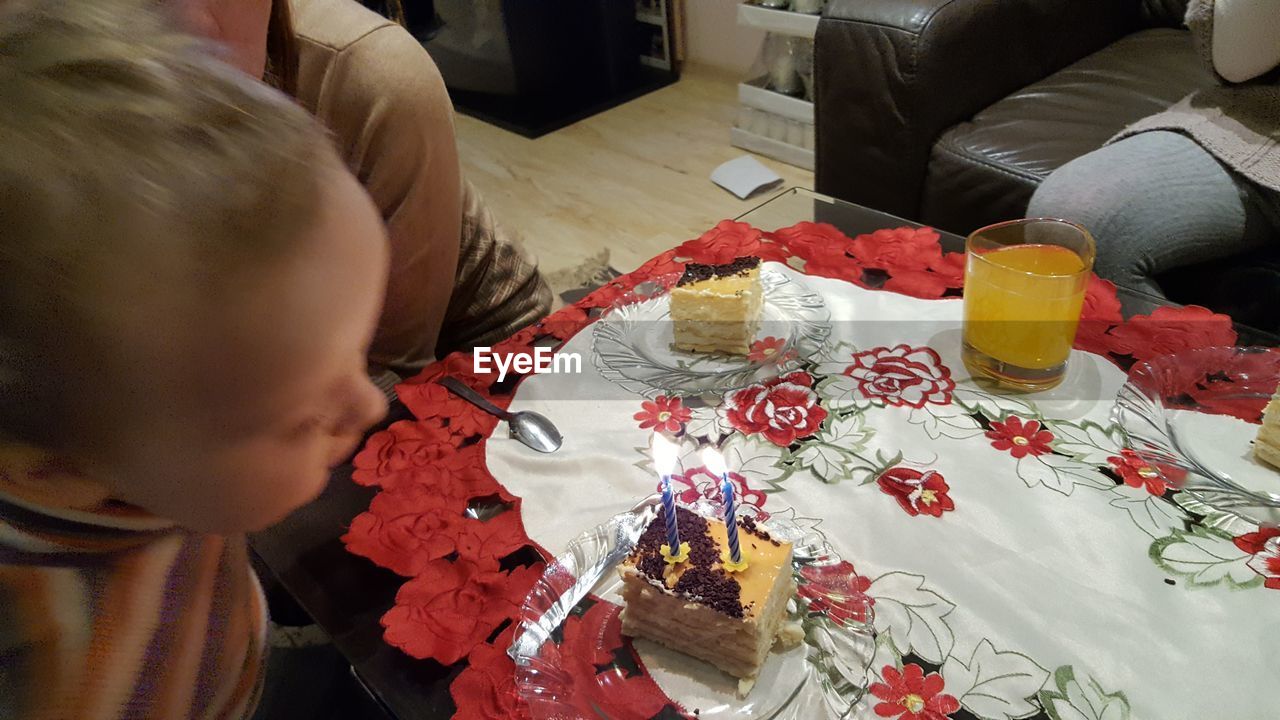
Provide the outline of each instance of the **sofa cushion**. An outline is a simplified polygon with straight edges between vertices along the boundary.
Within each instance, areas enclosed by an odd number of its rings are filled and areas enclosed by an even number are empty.
[[[1215,83],[1212,75],[1196,54],[1186,31],[1165,28],[1137,32],[1080,61],[991,105],[973,118],[946,131],[934,145],[927,174],[921,214],[924,222],[962,234],[992,222],[1021,217],[1036,186],[1052,171],[1072,159],[1100,147],[1126,125],[1160,111],[1194,91]]]

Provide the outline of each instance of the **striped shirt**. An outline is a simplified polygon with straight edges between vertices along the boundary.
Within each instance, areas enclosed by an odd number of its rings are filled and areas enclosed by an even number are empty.
[[[266,606],[248,559],[245,538],[203,535],[181,530],[131,507],[95,496],[93,487],[40,452],[14,446],[0,446],[0,717],[9,720],[239,719],[251,715],[259,697],[264,669]]]

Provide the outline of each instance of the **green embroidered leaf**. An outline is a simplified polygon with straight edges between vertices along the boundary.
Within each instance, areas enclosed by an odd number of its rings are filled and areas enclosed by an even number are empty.
[[[868,595],[875,599],[875,627],[877,632],[889,635],[899,656],[911,652],[929,662],[940,665],[954,647],[954,635],[945,618],[956,606],[934,591],[924,588],[925,577],[901,572],[892,572],[876,578],[868,590]]]
[[[816,440],[804,442],[793,454],[793,462],[798,466],[809,470],[827,483],[835,483],[851,477],[858,462],[857,458],[838,447]]]
[[[1024,419],[1040,419],[1040,413],[1032,404],[1015,396],[996,394],[974,387],[970,380],[957,385],[953,393],[953,402],[957,403],[968,413],[980,413],[990,420],[1002,420],[1012,414]]]
[[[868,442],[876,432],[867,426],[864,418],[860,413],[843,417],[829,416],[816,438],[804,442],[792,457],[796,465],[808,469],[828,483],[833,483],[853,477],[858,469],[869,470],[868,464],[857,455],[867,448]]]
[[[920,425],[929,437],[935,440],[943,436],[955,439],[965,439],[981,435],[984,431],[976,419],[955,404],[944,406],[927,405],[921,408],[912,408],[908,420],[912,424]]]
[[[1069,456],[1083,463],[1100,466],[1106,466],[1108,457],[1119,456],[1124,442],[1123,431],[1119,426],[1114,424],[1104,427],[1092,421],[1086,420],[1078,424],[1065,421],[1045,420],[1045,427],[1053,433],[1055,438],[1051,445],[1055,451]]]
[[[784,463],[785,458],[782,449],[758,435],[749,436],[735,433],[722,447],[728,467],[733,469],[747,478],[752,487],[760,487],[763,483],[773,490],[781,489],[781,484],[794,470]]]
[[[1097,468],[1064,456],[1048,454],[1037,456],[1028,454],[1017,461],[1017,474],[1029,488],[1041,485],[1067,496],[1071,495],[1076,485],[1080,485],[1097,489],[1110,489],[1115,485],[1110,479],[1100,473]]]
[[[1190,518],[1178,506],[1150,494],[1144,489],[1133,490],[1126,488],[1126,491],[1116,491],[1121,494],[1111,501],[1109,505],[1126,511],[1137,527],[1155,540],[1169,536],[1172,531],[1183,529]]]
[[[720,413],[718,408],[697,408],[692,410],[692,417],[685,425],[685,430],[688,435],[713,441],[718,440],[720,436],[733,431],[733,429]]]
[[[947,692],[958,698],[962,706],[978,717],[996,720],[1012,720],[1029,717],[1039,712],[1040,706],[1034,702],[1037,693],[1049,677],[1049,672],[1024,654],[1008,651],[996,651],[989,640],[983,639],[975,649],[968,663],[963,663],[954,656],[947,657],[941,671]]]
[[[1149,553],[1152,560],[1169,573],[1183,577],[1191,587],[1208,587],[1220,585],[1241,589],[1257,587],[1263,583],[1263,578],[1246,565],[1251,557],[1235,546],[1230,535],[1218,530],[1196,525],[1190,533],[1175,529],[1170,536],[1156,540],[1151,546]]]
[[[1053,676],[1055,689],[1044,688],[1039,694],[1040,703],[1051,720],[1128,720],[1130,716],[1130,704],[1123,692],[1106,693],[1094,679],[1088,678],[1082,683],[1076,680],[1072,666],[1064,666],[1057,669]]]

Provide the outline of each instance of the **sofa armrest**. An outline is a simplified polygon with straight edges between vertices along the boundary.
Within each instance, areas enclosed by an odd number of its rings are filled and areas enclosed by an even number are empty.
[[[1140,0],[831,0],[818,28],[815,48],[816,190],[908,218],[918,217],[922,188],[932,145],[942,132],[1016,90],[1042,78],[1138,29]]]

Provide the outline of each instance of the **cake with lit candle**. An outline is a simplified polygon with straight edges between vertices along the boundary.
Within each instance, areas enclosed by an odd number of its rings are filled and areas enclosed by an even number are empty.
[[[1253,451],[1255,457],[1280,471],[1280,387],[1276,392],[1264,410],[1263,419],[1254,444]]]
[[[739,257],[730,263],[717,265],[689,263],[670,295],[670,314],[673,324],[674,344],[677,349],[700,352],[747,355],[758,329],[763,306],[763,291],[760,278],[760,257]]]
[[[667,539],[665,510],[650,524],[620,568],[625,606],[621,619],[624,635],[645,638],[709,663],[739,679],[739,693],[744,695],[750,690],[775,641],[784,634],[787,644],[799,639],[784,631],[787,604],[797,590],[792,575],[792,544],[777,540],[747,517],[737,520],[741,562],[735,572],[725,569],[730,563],[727,525],[678,507],[676,512],[680,541],[688,546],[687,559],[674,564],[665,550]]]

